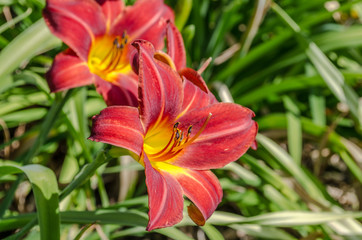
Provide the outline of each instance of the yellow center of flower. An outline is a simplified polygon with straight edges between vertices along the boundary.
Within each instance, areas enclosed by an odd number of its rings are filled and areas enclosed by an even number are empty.
[[[127,48],[128,38],[126,33],[124,32],[122,36],[113,36],[107,35],[97,38],[92,45],[88,57],[88,65],[91,72],[99,76],[103,79],[110,82],[114,81],[120,73],[127,74],[131,69],[127,55]]]
[[[188,126],[188,128],[183,130],[179,129],[180,122],[176,122],[171,129],[166,127],[162,127],[158,126],[157,129],[150,129],[145,138],[144,143],[144,150],[148,157],[151,162],[162,162],[167,161],[172,159],[182,152],[183,149],[194,142],[204,130],[210,119],[212,115],[211,112],[204,121],[204,122],[200,129],[192,137],[192,125]]]

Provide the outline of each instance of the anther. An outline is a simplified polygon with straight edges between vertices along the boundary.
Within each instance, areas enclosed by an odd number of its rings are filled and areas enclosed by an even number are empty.
[[[178,129],[176,132],[175,139],[178,140],[180,138],[180,134]]]
[[[181,136],[179,140],[180,143],[183,139],[184,135],[184,134],[181,134]]]
[[[113,46],[114,44],[118,49],[119,47],[119,43],[117,38],[115,38],[113,42]]]
[[[174,125],[174,129],[177,129],[180,123],[181,122],[176,122]]]
[[[187,136],[189,136],[191,134],[192,126],[191,124],[188,128],[188,132]]]

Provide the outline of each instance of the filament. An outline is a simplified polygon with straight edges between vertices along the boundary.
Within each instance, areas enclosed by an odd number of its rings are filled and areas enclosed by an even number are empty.
[[[192,125],[191,125],[186,129],[188,130],[184,132],[178,128],[178,127],[180,123],[179,122],[175,123],[173,128],[173,132],[168,142],[162,150],[156,153],[152,154],[148,154],[148,155],[152,161],[164,161],[172,158],[178,154],[187,146],[193,143],[200,135],[205,129],[212,115],[210,112],[201,127],[194,136],[190,138],[192,131]]]

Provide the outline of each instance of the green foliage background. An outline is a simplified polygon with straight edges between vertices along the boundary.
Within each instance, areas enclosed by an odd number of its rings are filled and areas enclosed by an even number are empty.
[[[181,223],[175,227],[146,232],[147,216],[147,196],[142,167],[125,157],[112,158],[112,152],[102,144],[89,141],[90,118],[106,106],[92,86],[80,88],[57,94],[50,94],[44,75],[55,57],[65,46],[49,32],[41,17],[44,0],[0,0],[1,13],[0,20],[0,158],[0,238],[15,239],[213,239],[362,239],[362,149],[361,133],[362,127],[361,81],[362,77],[362,1],[283,0],[274,2],[266,0],[234,0],[166,1],[175,11],[176,23],[184,36],[189,66],[197,70],[211,56],[213,60],[202,76],[220,101],[234,101],[253,110],[260,128],[257,138],[259,146],[257,151],[250,150],[239,160],[223,168],[214,171],[220,180],[224,190],[223,201],[204,227],[196,227],[186,215]]]

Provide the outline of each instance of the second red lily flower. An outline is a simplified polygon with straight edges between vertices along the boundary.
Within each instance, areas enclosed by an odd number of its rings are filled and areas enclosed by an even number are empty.
[[[108,105],[124,105],[137,106],[137,77],[133,72],[130,65],[130,57],[132,48],[129,43],[136,39],[144,39],[150,41],[158,49],[162,48],[165,35],[165,31],[168,20],[173,20],[174,16],[172,10],[160,0],[139,0],[132,6],[124,6],[123,0],[77,0],[48,0],[43,13],[46,22],[52,32],[66,43],[71,48],[57,55],[51,68],[47,75],[48,82],[51,90],[55,92],[94,83],[98,92],[102,95]]]

